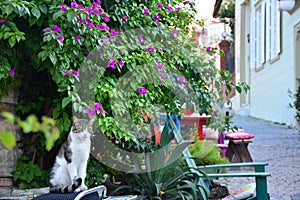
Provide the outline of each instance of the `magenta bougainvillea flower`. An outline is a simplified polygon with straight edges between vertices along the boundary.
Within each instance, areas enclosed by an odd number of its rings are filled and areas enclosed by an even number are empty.
[[[145,87],[141,87],[140,89],[139,87],[139,94],[144,95],[142,94],[146,94],[147,90]]]
[[[144,44],[146,42],[145,39],[144,39],[142,34],[138,35],[138,37],[139,41],[140,39],[141,44]]]
[[[89,29],[95,28],[94,27],[94,26],[93,22],[88,22],[87,24]]]
[[[80,40],[81,38],[81,36],[79,35],[77,35],[73,37],[77,40]]]
[[[60,6],[61,11],[65,12],[67,9],[66,5],[62,4]]]
[[[172,34],[174,35],[178,34],[178,30],[174,29],[173,31],[172,29]]]
[[[148,45],[150,46],[145,50],[144,51],[145,53],[149,52],[150,54],[155,50],[153,46],[152,45]]]
[[[149,15],[149,9],[147,8],[145,8],[143,13],[147,16]]]
[[[176,12],[180,12],[180,8],[178,7],[176,8],[175,9]]]
[[[57,25],[52,25],[52,30],[57,33],[61,31],[61,28]]]
[[[160,19],[160,15],[159,14],[155,14],[153,18],[156,22],[157,21]]]
[[[94,108],[96,111],[101,110],[99,109],[103,106],[98,102],[95,102],[94,104]]]
[[[97,114],[98,112],[99,115],[103,115],[104,114],[104,110],[102,106],[103,105],[98,102],[94,102],[94,108]]]
[[[212,49],[212,47],[208,46],[207,48],[206,46],[206,51],[211,51]]]
[[[6,18],[2,18],[1,20],[0,18],[0,24],[6,24],[6,20],[7,22]]]
[[[185,77],[184,76],[180,76],[178,82],[179,84],[183,84],[185,80]]]
[[[157,65],[157,69],[158,71],[162,71],[164,69],[164,65],[162,63],[158,62],[156,63]]]
[[[78,60],[79,58],[79,56],[77,55],[75,55],[75,59]]]
[[[107,67],[108,68],[116,69],[116,65],[115,62],[116,58],[115,57],[111,58],[108,62]]]
[[[163,6],[163,4],[159,3],[157,7],[157,8],[161,9]]]
[[[166,75],[162,73],[159,74],[161,75],[159,75],[162,80],[165,80],[166,79]]]
[[[73,72],[67,71],[65,72],[65,76],[70,76],[72,73]]]
[[[89,55],[89,51],[88,50],[84,50],[84,53],[86,56]]]
[[[58,41],[61,41],[65,38],[61,35],[59,35],[57,38]]]
[[[119,60],[118,62],[121,67],[125,66],[124,65],[124,61],[123,60]]]
[[[78,5],[77,5],[76,1],[72,1],[74,2],[71,2],[71,7],[73,8],[77,8]]]
[[[84,20],[83,20],[79,17],[77,17],[77,21],[81,23],[85,23]]]
[[[78,77],[79,75],[80,69],[76,70],[75,71],[74,69],[73,74]]]
[[[184,1],[184,5],[185,5],[189,4],[189,1]]]
[[[96,116],[96,113],[93,108],[89,107],[91,108],[87,108],[85,111],[85,113],[89,115],[90,116]]]
[[[122,18],[126,21],[128,20],[127,16],[125,14]]]
[[[166,6],[166,10],[169,12],[173,12],[171,11],[173,10],[171,6]]]
[[[9,75],[14,76],[15,74],[15,72],[16,68],[11,68],[8,72]]]

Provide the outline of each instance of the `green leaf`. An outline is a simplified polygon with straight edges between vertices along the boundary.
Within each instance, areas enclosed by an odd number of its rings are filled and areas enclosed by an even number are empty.
[[[53,20],[55,20],[64,14],[64,12],[60,11],[53,14]]]
[[[67,15],[67,18],[70,23],[76,16],[73,12],[69,12]]]
[[[13,123],[15,119],[15,117],[12,113],[3,111],[2,113],[1,111],[1,114],[8,122]]]
[[[39,9],[45,14],[47,13],[47,7],[44,5],[39,5]]]
[[[53,53],[50,53],[49,57],[51,61],[53,64],[54,65],[55,65],[57,61],[57,57],[56,57],[55,53],[51,52]]]
[[[14,9],[12,5],[11,4],[5,7],[4,8],[4,12],[3,13],[7,15],[10,15],[12,13],[13,9]]]
[[[242,90],[240,86],[236,86],[236,89],[239,94],[240,92],[241,94]]]
[[[9,132],[4,132],[0,133],[0,140],[5,147],[9,149],[13,148],[16,144],[16,140],[13,133]]]
[[[13,37],[10,37],[8,41],[11,47],[13,47],[15,45],[16,41],[16,37],[15,36],[11,36]]]
[[[62,101],[62,108],[64,108],[71,102],[71,98],[69,97],[65,97]]]
[[[37,20],[41,15],[40,10],[37,8],[33,8],[31,11],[34,17],[35,16]]]

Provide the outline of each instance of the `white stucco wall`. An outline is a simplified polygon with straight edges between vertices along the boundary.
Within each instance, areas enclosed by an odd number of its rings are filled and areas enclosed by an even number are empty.
[[[296,84],[295,76],[295,45],[294,28],[296,24],[300,22],[300,8],[291,14],[291,15],[286,12],[282,12],[281,19],[282,19],[281,36],[281,52],[277,60],[272,62],[266,61],[262,68],[259,70],[252,68],[250,73],[250,85],[251,89],[250,96],[250,115],[259,118],[281,123],[296,125],[296,122],[294,117],[295,113],[294,109],[288,107],[293,100],[289,95],[288,90],[291,90],[294,94],[296,90],[295,86]],[[240,23],[236,23],[236,64],[237,64],[236,68],[242,67],[240,62],[242,54],[240,56],[238,49],[242,48],[239,41],[241,33]],[[236,3],[236,21],[240,22],[241,13],[240,10],[241,1],[237,0]],[[240,109],[239,98],[235,98],[234,101],[234,109]],[[254,6],[252,2],[250,6]]]

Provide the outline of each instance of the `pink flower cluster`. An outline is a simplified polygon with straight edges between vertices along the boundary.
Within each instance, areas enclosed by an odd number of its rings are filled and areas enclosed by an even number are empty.
[[[72,71],[74,72],[68,71],[65,72],[65,76],[69,76],[73,74],[74,75],[78,77],[79,75],[80,69],[76,70]]]
[[[140,87],[142,88],[139,88],[138,92],[139,90],[139,94],[143,95],[147,93],[147,89],[144,87]]]
[[[104,110],[102,106],[103,105],[98,102],[94,102],[94,106],[92,107],[87,108],[85,111],[85,113],[89,115],[90,116],[96,116],[96,114],[100,115],[101,117],[104,113]]]
[[[112,58],[108,61],[107,68],[117,69],[116,68],[116,63],[117,59],[114,57]],[[120,67],[123,67],[125,63],[124,62],[124,61],[120,59],[119,61],[118,59],[118,63]]]
[[[15,72],[16,68],[11,68],[8,72],[9,75],[14,76],[15,74]]]
[[[101,2],[102,1],[98,0],[94,2],[93,2],[91,6],[92,7],[83,7],[83,5],[79,4],[75,1],[71,2],[70,7],[70,8],[67,5],[63,4],[60,5],[60,9],[63,13],[64,12],[68,11],[68,9],[77,9],[87,15],[84,20],[83,18],[77,17],[77,21],[85,25],[90,29],[96,28],[100,30],[103,30],[107,32],[111,29],[105,24],[110,21],[110,18],[104,11],[101,7]],[[49,32],[53,31],[55,33],[60,33],[62,28],[55,24],[51,25],[51,30],[49,28],[44,29],[44,35],[47,36]],[[103,23],[97,25],[92,21],[88,18],[92,15],[100,15],[102,20],[103,20]],[[60,42],[64,40],[64,36],[61,34],[57,36],[57,40]],[[79,35],[75,35],[74,38],[76,40],[80,40],[81,36]],[[112,35],[114,34],[109,34]]]

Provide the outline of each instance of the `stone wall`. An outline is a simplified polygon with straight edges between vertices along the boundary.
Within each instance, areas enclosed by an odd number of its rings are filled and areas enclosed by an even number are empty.
[[[12,177],[11,172],[16,168],[16,164],[20,153],[18,146],[13,147],[15,148],[9,149],[5,148],[0,142],[0,197],[1,195],[1,191],[4,191],[5,188],[11,188],[13,185]],[[8,96],[3,97],[0,103],[0,112],[5,111],[11,112],[15,114],[16,113],[17,97],[17,92],[13,89],[9,94]],[[17,142],[21,140],[20,135],[16,129],[16,127],[8,122],[0,116],[0,132],[3,131],[8,131],[13,132],[16,138]]]

